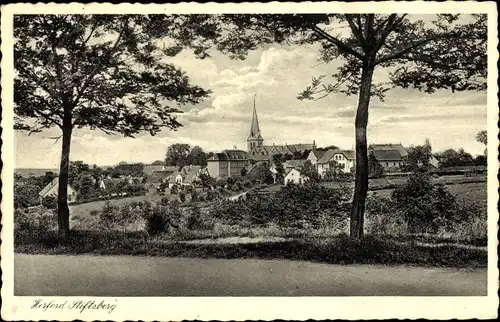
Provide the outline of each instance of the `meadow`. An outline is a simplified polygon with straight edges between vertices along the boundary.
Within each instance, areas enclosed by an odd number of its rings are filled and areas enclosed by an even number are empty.
[[[226,194],[210,200],[178,202],[178,195],[163,196],[150,195],[76,205],[72,207],[71,226],[73,230],[70,240],[61,240],[55,231],[54,214],[49,211],[39,215],[16,214],[17,225],[15,251],[23,253],[82,253],[234,258],[240,257],[306,259],[332,263],[357,263],[406,264],[459,267],[484,267],[486,263],[486,182],[448,184],[442,191],[441,186],[431,183],[432,190],[427,190],[425,198],[414,198],[399,200],[393,194],[394,188],[369,192],[365,223],[366,238],[359,242],[348,239],[350,199],[350,189],[332,189],[320,185],[284,187],[263,195],[252,189],[240,200],[230,200]],[[411,222],[415,218],[426,221],[425,227]],[[278,251],[279,247],[290,248],[285,252]],[[428,221],[428,212],[434,213]],[[416,218],[407,217],[412,212]],[[331,254],[332,249],[339,253]]]

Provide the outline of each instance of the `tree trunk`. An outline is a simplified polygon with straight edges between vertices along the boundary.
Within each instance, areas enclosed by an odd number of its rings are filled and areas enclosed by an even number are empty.
[[[62,150],[61,154],[59,175],[58,184],[58,224],[59,234],[63,237],[67,237],[70,231],[69,222],[68,192],[69,166],[69,161],[72,129],[71,118],[66,116],[63,122]]]
[[[365,205],[368,189],[368,176],[369,170],[367,148],[367,133],[368,111],[370,100],[370,94],[374,68],[372,62],[366,62],[363,66],[359,91],[359,97],[355,123],[356,165],[355,185],[350,222],[350,234],[351,238],[359,239],[363,237],[364,233],[364,217]]]

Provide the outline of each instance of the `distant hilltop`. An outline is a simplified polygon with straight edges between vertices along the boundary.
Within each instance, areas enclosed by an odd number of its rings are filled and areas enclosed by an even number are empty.
[[[23,177],[38,177],[43,176],[48,172],[52,172],[56,174],[58,173],[58,169],[56,168],[15,168],[14,173]]]

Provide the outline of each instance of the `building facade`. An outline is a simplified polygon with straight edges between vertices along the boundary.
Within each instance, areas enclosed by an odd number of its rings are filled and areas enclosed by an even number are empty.
[[[220,153],[215,153],[211,158],[207,160],[207,170],[209,175],[214,178],[226,178],[232,176],[241,176],[242,169],[246,167],[250,163],[246,152],[241,150],[225,150]]]

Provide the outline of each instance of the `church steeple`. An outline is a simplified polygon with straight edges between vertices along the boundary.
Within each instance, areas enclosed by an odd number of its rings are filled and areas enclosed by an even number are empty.
[[[257,94],[255,94],[254,97],[253,108],[253,112],[251,125],[250,134],[248,138],[247,139],[248,151],[252,151],[255,147],[260,147],[263,143],[263,139],[261,135],[258,119],[257,113],[256,109],[255,98]]]

